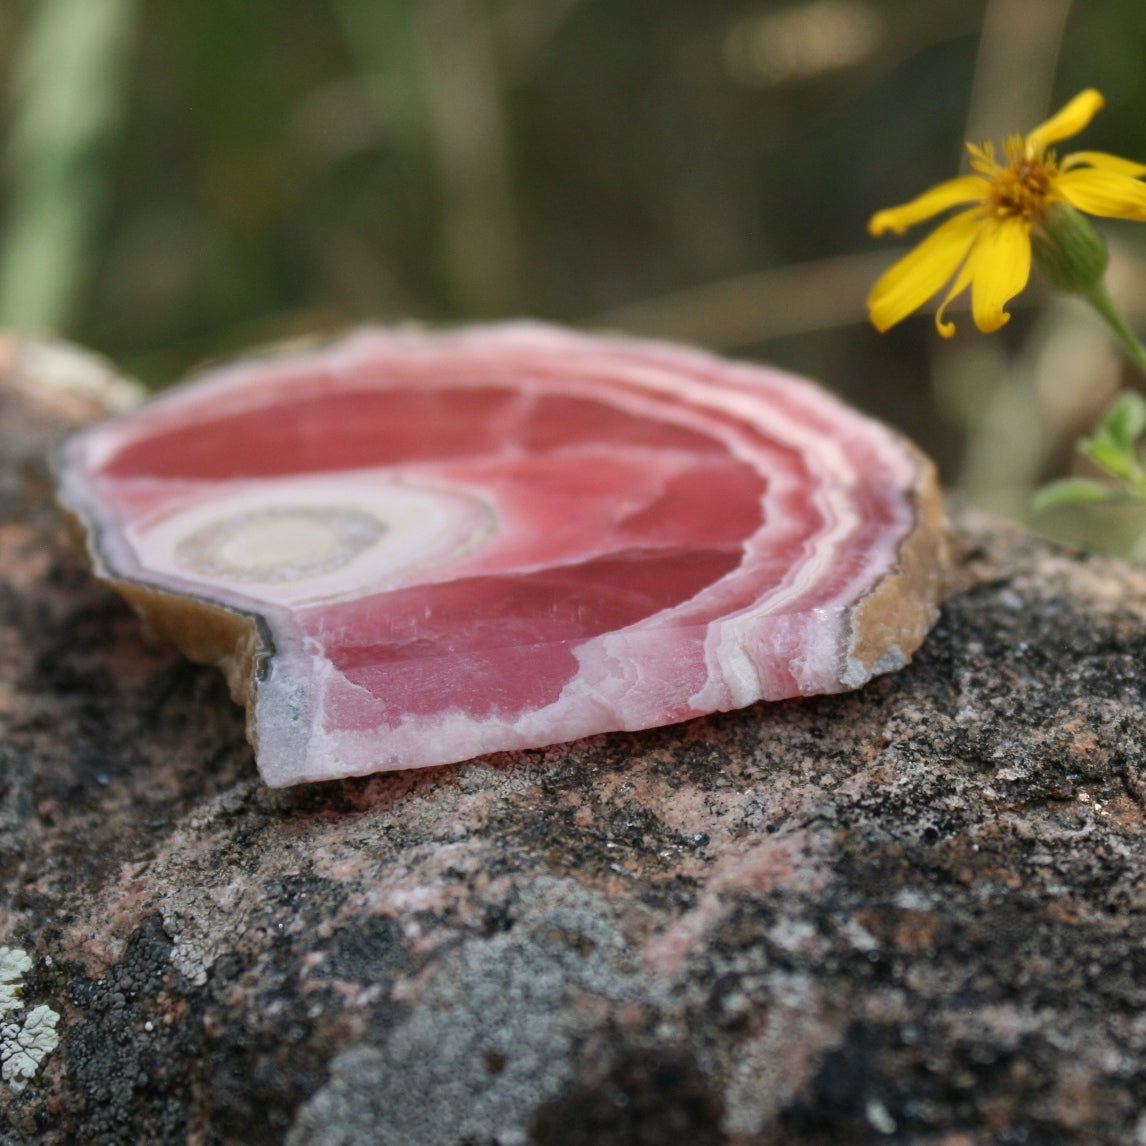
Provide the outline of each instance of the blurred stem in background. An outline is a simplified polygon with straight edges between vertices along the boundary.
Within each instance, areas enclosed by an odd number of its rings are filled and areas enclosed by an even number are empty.
[[[277,253],[276,224],[281,212],[285,181],[275,149],[278,130],[277,109],[269,77],[270,61],[251,47],[260,43],[263,14],[259,5],[246,0],[213,0],[185,5],[182,24],[195,80],[193,92],[194,112],[191,128],[197,160],[192,173],[200,196],[217,228],[211,271],[205,278],[203,290],[210,321],[221,323],[274,307],[274,293],[266,287],[272,281]]]
[[[1071,0],[989,0],[983,17],[964,138],[973,142],[1005,138],[1016,130],[1016,125],[1039,122],[1051,108],[1055,74],[1071,11]]]
[[[410,0],[334,0],[333,8],[359,76],[399,145],[410,176],[425,185],[430,162],[426,146],[430,130],[427,88],[429,83],[417,48],[414,3]]]
[[[522,263],[512,191],[510,133],[506,118],[490,8],[483,0],[336,0],[335,10],[363,74],[390,81],[385,89],[372,84],[374,99],[398,103],[398,128],[408,157],[424,170],[433,164],[438,191],[437,257],[445,274],[447,291],[461,314],[513,313],[526,305],[519,274]]]
[[[40,0],[33,7],[11,76],[11,128],[3,159],[10,197],[0,244],[0,325],[25,330],[60,331],[68,327],[79,291],[89,270],[90,248],[107,198],[111,173],[108,154],[121,125],[137,0]]]

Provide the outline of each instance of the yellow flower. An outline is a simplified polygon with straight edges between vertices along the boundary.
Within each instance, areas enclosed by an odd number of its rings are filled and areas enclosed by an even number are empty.
[[[1146,221],[1146,184],[1138,181],[1146,172],[1146,165],[1095,151],[1079,151],[1059,159],[1047,146],[1083,131],[1104,104],[1102,94],[1092,89],[1081,92],[1060,111],[1025,136],[1011,136],[1005,144],[1006,162],[998,162],[991,144],[967,145],[972,173],[941,183],[906,204],[878,212],[868,223],[871,234],[900,233],[953,207],[966,205],[881,276],[867,298],[871,321],[882,333],[950,284],[935,319],[939,332],[947,338],[954,333],[954,324],[943,320],[946,308],[954,298],[970,286],[972,315],[977,328],[985,332],[997,330],[1010,319],[1004,306],[1027,285],[1032,259],[1032,228],[1038,238],[1047,238],[1042,226],[1065,205],[1095,215]]]

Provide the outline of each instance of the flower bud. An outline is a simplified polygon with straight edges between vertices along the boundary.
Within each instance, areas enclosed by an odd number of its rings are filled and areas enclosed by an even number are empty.
[[[1104,239],[1087,218],[1065,202],[1057,201],[1046,205],[1033,225],[1030,233],[1033,261],[1039,272],[1054,289],[1066,292],[1088,294],[1102,281],[1108,262],[1108,250]]]

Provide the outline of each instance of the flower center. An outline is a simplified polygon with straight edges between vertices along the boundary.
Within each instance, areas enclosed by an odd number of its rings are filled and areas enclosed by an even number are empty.
[[[992,184],[987,201],[995,214],[1002,216],[1018,216],[1029,221],[1042,211],[1058,173],[1055,153],[1033,152],[1027,149],[1022,137],[1016,136],[1006,141],[1007,161],[1005,166],[992,164],[992,169],[988,174]]]

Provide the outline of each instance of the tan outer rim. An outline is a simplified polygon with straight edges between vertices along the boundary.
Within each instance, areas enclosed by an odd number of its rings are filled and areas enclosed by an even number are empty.
[[[906,660],[919,648],[937,616],[939,604],[950,588],[951,531],[935,465],[913,446],[905,442],[918,459],[919,471],[911,495],[916,508],[916,526],[901,543],[897,568],[878,583],[852,610],[852,636],[848,654],[871,674],[883,656],[897,648]]]

